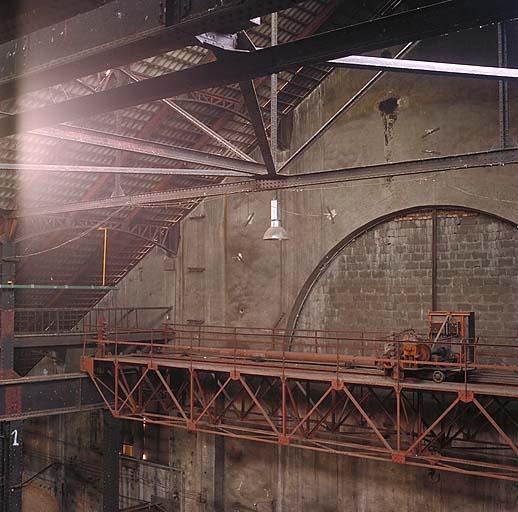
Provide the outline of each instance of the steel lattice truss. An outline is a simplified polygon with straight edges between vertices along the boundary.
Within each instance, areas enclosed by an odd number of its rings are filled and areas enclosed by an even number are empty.
[[[394,380],[377,372],[374,366],[365,367],[370,357],[353,355],[353,344],[336,352],[327,347],[323,349],[286,350],[286,342],[273,339],[271,350],[254,350],[247,348],[204,346],[201,336],[193,335],[190,345],[170,345],[106,341],[100,337],[97,354],[82,359],[82,370],[88,372],[114,417],[260,442],[460,473],[518,481],[518,382],[512,379],[516,372],[510,364],[501,367],[501,375],[473,383],[466,372],[462,381],[438,383],[417,379]],[[476,363],[468,370],[494,368],[492,364]]]

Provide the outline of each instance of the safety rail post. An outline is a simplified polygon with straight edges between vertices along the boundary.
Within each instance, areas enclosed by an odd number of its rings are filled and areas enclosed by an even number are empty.
[[[398,388],[396,391],[396,447],[398,454],[401,450],[401,391],[398,386]]]
[[[97,347],[98,357],[105,357],[106,353],[105,352],[105,321],[104,316],[100,315],[97,320]]]
[[[164,344],[167,345],[169,344],[168,329],[168,324],[164,322],[163,324],[163,328]]]
[[[468,349],[467,340],[463,339],[462,340],[462,352],[464,352],[464,356],[463,354],[464,360],[464,392],[467,397],[468,391]]]
[[[191,424],[192,425],[194,421],[194,376],[193,371],[192,356],[191,358],[190,364],[189,379],[190,388],[189,393],[189,417]]]
[[[237,328],[235,325],[233,329],[234,333],[234,374],[236,374],[237,370],[237,360],[236,362],[237,354]]]
[[[115,376],[115,388],[114,405],[115,405],[114,409],[118,412],[119,392],[119,364],[117,358],[116,358],[114,362]]]
[[[336,340],[336,381],[338,384],[339,378],[339,338],[337,335]]]
[[[401,374],[402,369],[401,360],[401,347],[400,345],[401,341],[399,337],[397,337],[396,344],[396,365],[393,369],[393,372],[396,371],[396,376],[397,388],[399,389]]]
[[[192,334],[189,336],[190,340],[190,352],[189,356],[191,368],[192,370],[193,364],[193,336]]]
[[[282,342],[282,377],[285,381],[285,364],[286,360],[285,356],[286,342],[286,341],[283,337]]]
[[[281,379],[282,401],[281,421],[282,423],[282,435],[284,439],[286,439],[287,431],[287,425],[286,396],[286,380],[284,372]]]
[[[150,357],[151,363],[153,362],[154,346],[154,342],[153,329],[152,331],[151,338],[151,342]]]

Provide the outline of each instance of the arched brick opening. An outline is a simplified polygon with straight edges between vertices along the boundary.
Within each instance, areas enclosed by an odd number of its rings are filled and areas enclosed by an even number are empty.
[[[441,206],[415,208],[398,212],[374,221],[347,236],[326,255],[312,273],[299,293],[288,321],[288,328],[312,328],[358,330],[424,329],[427,312],[432,309],[432,278],[435,274],[436,308],[440,310],[474,310],[477,315],[477,333],[482,334],[518,334],[518,231],[514,223],[487,213],[458,207]],[[433,242],[434,224],[436,236],[435,251]],[[432,271],[435,252],[436,272]]]

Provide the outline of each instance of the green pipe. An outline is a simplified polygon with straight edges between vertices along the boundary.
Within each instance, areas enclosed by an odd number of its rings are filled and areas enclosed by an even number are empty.
[[[65,290],[113,290],[117,288],[113,286],[80,285],[48,285],[26,284],[0,284],[0,289],[42,289]]]

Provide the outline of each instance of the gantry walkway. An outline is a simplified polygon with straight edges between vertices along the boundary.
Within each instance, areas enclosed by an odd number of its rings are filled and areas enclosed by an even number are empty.
[[[415,364],[401,358],[386,357],[386,343],[403,344],[393,334],[335,331],[292,331],[201,326],[168,325],[156,333],[157,342],[136,342],[99,336],[94,354],[85,349],[82,364],[115,417],[255,441],[449,471],[518,481],[518,346],[515,340],[505,338],[479,339],[472,348],[472,358],[462,357],[462,343],[452,341],[452,350],[460,352],[457,362],[420,363],[418,372]],[[427,365],[448,375],[444,382],[434,382],[425,370]],[[386,376],[383,367],[398,366],[403,370],[394,373],[394,377]],[[404,353],[397,347],[396,354]]]

